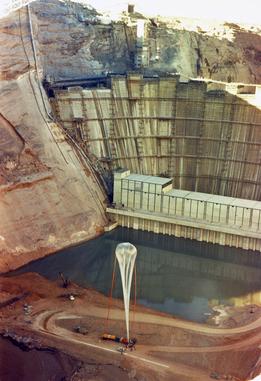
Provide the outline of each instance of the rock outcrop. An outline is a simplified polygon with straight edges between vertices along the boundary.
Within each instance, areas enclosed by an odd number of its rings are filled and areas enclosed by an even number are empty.
[[[46,58],[39,49],[41,40],[35,39],[33,44],[28,12],[24,8],[13,13],[7,18],[0,20],[1,27],[0,92],[0,208],[0,272],[15,268],[29,261],[58,250],[64,247],[93,237],[101,232],[106,221],[104,212],[106,196],[93,172],[81,155],[67,139],[61,128],[48,117],[48,100],[44,98],[44,92],[37,77],[50,65],[46,65]],[[52,7],[51,1],[47,13],[44,13],[45,2],[35,3],[36,9],[40,8],[49,25],[58,26],[55,20],[59,18],[59,7],[66,7],[55,0]],[[66,47],[56,39],[58,43],[50,53],[50,59],[59,45],[64,50],[68,49],[65,59],[70,52],[70,40]],[[31,12],[33,28],[37,31],[36,15]],[[66,71],[66,64],[61,60],[60,66]],[[67,20],[60,18],[60,23]],[[59,32],[63,33],[64,26]],[[79,64],[75,61],[75,67]]]
[[[148,25],[148,41],[151,48],[152,56],[156,57],[155,42],[160,53],[156,62],[151,62],[151,66],[162,70],[163,68],[167,71],[176,71],[181,73],[181,77],[201,77],[228,82],[261,83],[260,57],[261,51],[261,33],[259,28],[249,28],[227,23],[223,24],[205,25],[205,31],[196,20],[179,20],[159,18],[156,24],[154,22]]]
[[[20,178],[25,176],[29,176],[33,174],[45,172],[47,168],[44,164],[40,162],[38,158],[11,124],[1,113],[0,115],[0,185],[9,185],[13,183],[19,182]]]
[[[123,14],[121,19],[112,21],[106,20],[93,9],[77,3],[68,3],[55,0],[38,0],[30,4],[33,37],[34,35],[36,52],[42,77],[50,76],[56,79],[83,77],[100,74],[108,71],[119,73],[134,69],[135,56],[136,50],[137,19],[142,18],[144,25],[144,36],[148,54],[148,70],[178,72],[185,77],[195,77],[200,76],[229,82],[260,83],[261,79],[260,57],[261,51],[261,31],[256,27],[245,27],[230,23],[220,24],[208,24],[195,20],[156,17],[155,19],[150,19],[138,14],[131,15]],[[1,44],[0,61],[0,71],[2,79],[11,79],[27,71],[29,67],[34,67],[34,61],[28,13],[27,8],[22,8],[0,21],[0,40]]]
[[[2,115],[0,119],[1,154],[0,159],[0,272],[6,271],[17,267],[29,261],[58,250],[64,247],[93,237],[101,232],[106,221],[104,213],[104,205],[105,195],[92,171],[76,152],[73,146],[69,145],[63,132],[56,124],[47,119],[41,101],[41,97],[35,79],[35,73],[31,72],[23,75],[17,80],[0,82],[0,93],[5,95],[0,97],[0,107]]]

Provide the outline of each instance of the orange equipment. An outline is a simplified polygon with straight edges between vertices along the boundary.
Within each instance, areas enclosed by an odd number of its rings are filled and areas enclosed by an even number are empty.
[[[103,334],[102,337],[103,340],[109,340],[120,343],[124,345],[129,348],[130,348],[134,347],[137,341],[135,338],[133,338],[128,341],[128,339],[123,337],[118,337],[114,335],[108,334]]]

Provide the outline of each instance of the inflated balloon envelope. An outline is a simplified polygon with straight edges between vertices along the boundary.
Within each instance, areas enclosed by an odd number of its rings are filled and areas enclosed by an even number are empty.
[[[127,338],[129,342],[129,311],[130,297],[132,278],[135,262],[137,254],[137,250],[135,246],[128,242],[126,243],[121,243],[117,245],[115,253],[116,253],[116,257],[118,261],[121,275],[123,294],[124,303],[125,311],[125,315],[127,334]]]

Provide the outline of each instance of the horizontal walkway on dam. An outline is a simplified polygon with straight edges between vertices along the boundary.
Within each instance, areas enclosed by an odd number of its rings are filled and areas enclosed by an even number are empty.
[[[120,225],[160,233],[173,235],[232,246],[255,250],[261,250],[261,202],[211,194],[172,189],[172,179],[134,174],[129,171],[122,170],[114,173],[114,194],[112,207],[107,208],[107,212],[114,216]]]

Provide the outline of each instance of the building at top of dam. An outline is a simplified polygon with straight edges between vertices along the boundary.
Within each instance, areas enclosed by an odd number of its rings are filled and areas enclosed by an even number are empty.
[[[61,82],[52,85],[49,92],[52,96],[51,101],[56,118],[87,153],[103,178],[117,168],[128,168],[131,172],[148,175],[172,177],[174,188],[261,201],[261,113],[260,109],[261,99],[261,87],[257,85],[248,85],[232,83],[226,83],[196,79],[185,82],[180,81],[179,75],[144,75],[137,73],[130,73],[126,75],[112,75],[80,82],[81,86],[77,86],[77,81],[72,82],[71,86]]]

